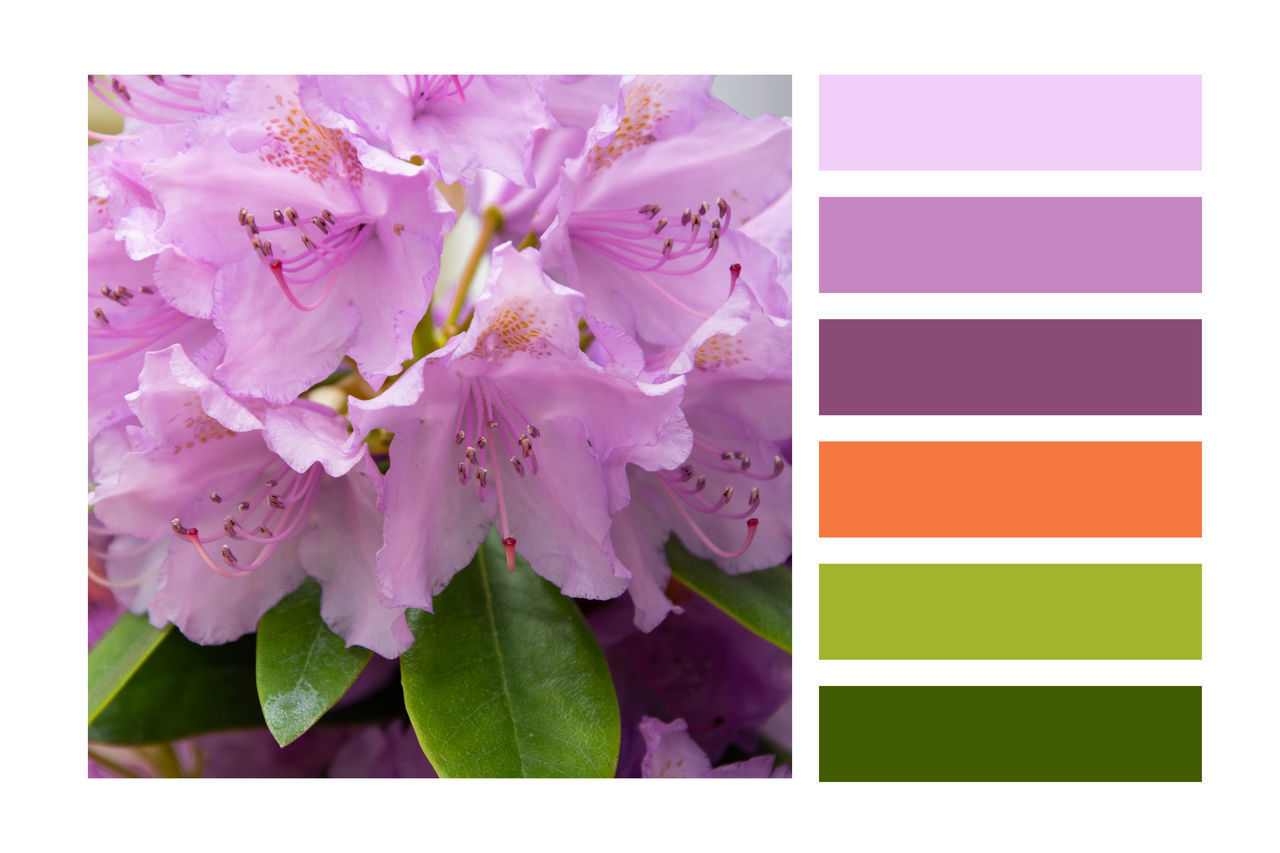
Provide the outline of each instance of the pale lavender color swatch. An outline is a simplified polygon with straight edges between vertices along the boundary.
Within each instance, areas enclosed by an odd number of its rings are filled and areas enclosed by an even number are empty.
[[[1042,292],[1047,293],[1193,293],[1201,291],[1202,202],[1199,197],[825,197],[820,199],[820,288],[821,292],[910,293]]]
[[[1197,75],[1066,75],[1056,76],[974,75],[868,76],[820,76],[820,170],[1199,170],[1201,166],[1201,77]]]

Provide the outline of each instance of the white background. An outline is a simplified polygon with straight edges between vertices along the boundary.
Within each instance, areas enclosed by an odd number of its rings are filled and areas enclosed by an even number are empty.
[[[27,4],[6,13],[5,235],[12,266],[7,272],[5,476],[6,587],[3,726],[9,832],[21,849],[64,841],[98,849],[224,850],[276,848],[333,850],[685,850],[826,848],[880,850],[1276,850],[1277,667],[1276,242],[1279,214],[1276,29],[1263,2],[831,3],[824,15],[793,3],[489,3],[113,4],[46,14]],[[83,777],[83,474],[83,76],[88,71],[382,72],[421,68],[489,72],[637,72],[793,74],[795,241],[795,778],[790,781],[313,781],[90,782]],[[817,418],[817,321],[819,316],[1164,316],[1205,318],[1203,418]],[[1204,563],[1204,660],[1200,662],[894,662],[817,664],[817,565],[819,561],[1188,561]],[[816,448],[818,439],[1188,439],[1204,441],[1204,540],[817,540]],[[821,195],[1204,195],[1204,293],[1200,295],[1069,295],[825,296],[817,294],[817,197]],[[1204,783],[1194,784],[817,784],[817,684],[1204,684]],[[819,173],[817,169],[817,76],[850,73],[1203,73],[1205,166],[1202,173]]]

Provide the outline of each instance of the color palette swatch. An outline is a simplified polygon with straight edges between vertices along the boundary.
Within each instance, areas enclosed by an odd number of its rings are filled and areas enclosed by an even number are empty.
[[[821,442],[819,448],[819,535],[823,537],[1197,537],[1201,535],[1201,446],[1199,442]]]
[[[1005,437],[1072,438],[1075,423],[1084,437],[1117,438],[1106,419],[1125,417],[1123,438],[1158,437],[1168,429],[1141,431],[1141,419],[1197,417],[1203,412],[1203,321],[1169,316],[1170,305],[1187,306],[1202,292],[1202,199],[1160,192],[1167,176],[1143,178],[1151,197],[1109,193],[1126,185],[1102,173],[1071,182],[1095,195],[1035,194],[1067,183],[1019,175],[1016,196],[914,194],[931,177],[881,175],[880,187],[901,186],[910,197],[820,197],[819,291],[847,317],[819,319],[819,414],[854,439],[862,418],[935,418],[927,434],[945,439],[948,424],[962,424],[964,438],[987,438],[986,425]],[[957,540],[952,563],[832,563],[819,566],[819,656],[824,661],[1135,661],[1196,662],[1202,655],[1202,565],[1113,561],[1142,551],[1114,539],[1193,539],[1202,536],[1202,447],[1199,441],[1128,440],[880,441],[819,441],[819,537],[900,539],[870,548],[910,559],[913,539]],[[829,171],[1193,171],[1201,169],[1201,77],[1193,75],[906,75],[820,77],[819,169]],[[1195,781],[1201,780],[1201,686],[1007,686],[820,686],[819,777],[822,781]],[[1060,563],[1053,542],[1020,544],[1030,563],[984,563],[984,538],[1095,539],[1075,546],[1095,562]],[[955,311],[958,315],[851,319],[850,310]],[[1017,305],[1072,306],[1056,316],[1010,317]],[[1156,294],[1170,295],[1152,306],[1164,317],[1133,317],[1134,306]],[[959,298],[921,299],[924,294],[968,294]]]
[[[819,81],[819,168],[823,170],[1197,170],[1201,168],[1201,78],[1197,75],[928,75],[866,76],[822,76]]]
[[[819,655],[821,659],[936,660],[1036,659],[1041,660],[1152,660],[1199,659],[1201,655],[1201,566],[1197,564],[836,564],[819,566]]]
[[[862,320],[820,319],[820,415],[1197,415],[1201,413],[1201,320],[1054,319],[980,320]]]
[[[1201,781],[1201,688],[1197,686],[953,686],[861,687],[819,687],[819,781]]]
[[[823,197],[819,203],[821,292],[1061,292],[1201,292],[1201,199],[1197,197]]]

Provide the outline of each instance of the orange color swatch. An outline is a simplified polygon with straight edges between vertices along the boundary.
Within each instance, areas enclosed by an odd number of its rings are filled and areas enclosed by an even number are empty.
[[[1201,444],[1197,442],[821,442],[819,450],[819,535],[823,537],[1199,537],[1201,533]]]

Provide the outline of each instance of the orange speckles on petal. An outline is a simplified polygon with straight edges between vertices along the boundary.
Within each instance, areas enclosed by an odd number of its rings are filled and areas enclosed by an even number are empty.
[[[190,437],[186,441],[180,440],[172,446],[175,455],[186,449],[191,448],[198,442],[204,445],[209,439],[218,440],[234,436],[235,432],[227,428],[218,421],[204,412],[200,406],[199,397],[184,401],[183,406],[197,409],[199,414],[194,414],[183,419],[183,429]]]
[[[287,169],[321,184],[330,179],[346,179],[357,185],[363,184],[363,171],[356,150],[342,131],[317,125],[300,108],[297,102],[291,98],[289,113],[284,116],[273,115],[267,119],[264,126],[271,139],[259,152],[260,159],[267,164]],[[277,104],[285,105],[281,95],[276,95]]]
[[[713,371],[723,367],[732,367],[751,360],[744,352],[741,339],[723,334],[716,334],[704,341],[694,353],[694,364],[697,370]]]
[[[547,339],[555,328],[555,324],[539,316],[540,308],[532,305],[528,299],[512,297],[506,300],[490,315],[479,337],[481,345],[475,353],[489,361],[506,359],[518,352],[538,358],[549,356],[551,348]]]
[[[652,132],[656,124],[669,114],[661,109],[661,102],[654,97],[662,90],[662,83],[651,83],[634,86],[625,98],[624,115],[608,146],[596,145],[588,155],[588,162],[593,171],[607,168],[630,151],[653,142],[656,138]]]

